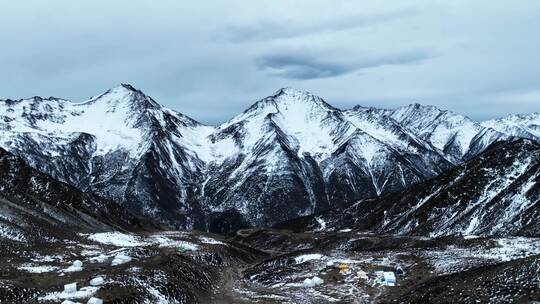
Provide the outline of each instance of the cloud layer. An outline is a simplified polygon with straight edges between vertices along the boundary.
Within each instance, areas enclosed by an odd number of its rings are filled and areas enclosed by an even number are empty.
[[[215,124],[225,120],[281,87],[289,86],[311,91],[337,107],[346,108],[359,104],[368,106],[393,107],[419,102],[461,112],[479,120],[507,114],[540,111],[540,42],[537,31],[540,26],[540,1],[526,0],[510,4],[505,1],[427,1],[333,1],[311,0],[258,2],[237,0],[223,1],[204,0],[193,2],[165,0],[159,2],[124,0],[111,1],[29,0],[0,2],[0,68],[0,98],[20,98],[37,95],[54,96],[82,101],[120,83],[131,83],[167,106],[207,123]]]
[[[302,22],[302,20],[287,19],[283,20],[266,19],[258,20],[255,24],[251,23],[241,25],[237,24],[227,25],[222,32],[223,36],[233,42],[241,42],[254,40],[284,39],[321,34],[368,27],[404,18],[415,15],[418,11],[413,7],[408,7],[386,12],[367,14],[348,13],[343,15],[339,14],[335,16],[331,15],[324,16],[315,22]]]
[[[422,50],[416,50],[392,54],[364,56],[360,55],[348,55],[342,56],[334,54],[325,54],[315,55],[307,53],[297,53],[269,54],[256,58],[257,67],[270,75],[299,80],[331,77],[338,76],[364,69],[374,68],[387,65],[406,65],[420,62],[433,56],[429,52]]]

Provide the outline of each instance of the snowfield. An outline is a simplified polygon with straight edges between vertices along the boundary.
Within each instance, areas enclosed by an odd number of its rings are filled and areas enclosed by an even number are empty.
[[[142,246],[148,243],[141,242],[140,237],[134,235],[118,232],[106,232],[104,233],[97,233],[86,235],[87,238],[91,240],[102,244],[113,245],[119,247],[133,247]]]

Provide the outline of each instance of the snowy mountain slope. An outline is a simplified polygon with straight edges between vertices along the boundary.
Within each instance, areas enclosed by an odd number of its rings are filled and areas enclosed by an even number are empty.
[[[64,99],[35,97],[23,100],[0,100],[0,146],[21,157],[33,167],[85,191],[94,192],[113,199],[137,214],[147,216],[166,224],[188,228],[206,229],[239,228],[249,225],[264,226],[362,199],[402,190],[416,183],[439,174],[456,164],[482,151],[489,145],[508,136],[458,115],[431,107],[412,106],[391,111],[358,107],[344,112],[333,107],[320,98],[307,92],[285,88],[257,102],[241,114],[217,127],[203,125],[186,116],[161,106],[150,97],[129,85],[121,85],[82,103],[73,103]]]
[[[4,123],[2,133],[2,145],[12,152],[24,157],[30,165],[59,179],[86,191],[91,191],[113,198],[137,213],[157,218],[166,223],[176,223],[180,217],[183,222],[193,222],[186,214],[199,215],[198,205],[193,203],[190,181],[198,179],[196,175],[202,164],[193,152],[186,151],[182,146],[182,131],[189,133],[205,132],[205,127],[187,117],[162,107],[143,93],[128,85],[121,85],[83,103],[74,103],[64,100],[52,98],[44,99],[37,97],[28,100],[4,101],[1,112]],[[161,198],[156,200],[157,192]],[[183,209],[188,211],[178,212]]]
[[[335,229],[354,228],[362,230],[371,230],[382,233],[410,234],[436,236],[453,234],[476,235],[517,235],[536,236],[540,235],[540,144],[526,139],[497,143],[481,154],[467,162],[436,177],[413,186],[403,192],[393,193],[370,200],[361,201],[347,208],[324,213],[319,216],[304,219],[295,224],[294,221],[286,225],[316,228],[321,221],[325,222],[326,229]]]
[[[437,174],[451,165],[435,152],[407,150],[362,131],[342,112],[312,94],[292,89],[282,89],[269,97],[257,102],[243,113],[218,127],[205,126],[159,105],[148,96],[128,85],[121,85],[83,103],[73,103],[61,99],[36,97],[32,99],[2,102],[2,146],[23,157],[34,167],[84,190],[91,191],[113,198],[137,213],[155,218],[167,224],[206,229],[233,211],[241,221],[254,225],[268,225],[284,218],[292,218],[328,208],[332,205],[402,189],[413,183]],[[385,168],[388,162],[396,163],[397,173],[389,174]],[[426,143],[414,143],[423,148]],[[349,164],[342,168],[341,162]]]
[[[133,231],[154,227],[130,214],[126,209],[119,206],[115,202],[93,194],[85,193],[74,187],[55,180],[51,177],[30,167],[19,157],[13,155],[0,148],[0,239],[6,238],[13,241],[30,242],[53,241],[73,236],[76,232],[88,232],[105,231],[116,229]]]
[[[351,126],[341,119],[338,111],[327,104],[319,98],[308,93],[284,88],[275,94],[256,103],[244,112],[217,128],[211,139],[214,144],[223,145],[228,142],[233,142],[230,157],[221,164],[215,161],[209,167],[209,178],[205,185],[204,192],[207,197],[207,204],[211,205],[216,212],[231,209],[239,210],[259,226],[274,222],[279,218],[292,218],[302,214],[310,214],[316,210],[323,210],[329,207],[324,190],[325,186],[318,164],[320,160],[328,158],[330,153],[354,131]]]
[[[234,142],[231,155],[219,169],[211,171],[209,180],[205,183],[204,194],[211,194],[206,204],[215,206],[215,210],[240,209],[244,214],[252,213],[257,225],[272,223],[274,219],[291,218],[312,213],[339,204],[402,189],[414,183],[437,174],[450,166],[443,156],[435,152],[406,150],[389,141],[382,141],[363,131],[348,118],[343,111],[334,108],[318,97],[306,92],[286,88],[278,91],[273,95],[258,102],[244,112],[219,127],[212,136],[213,143]],[[398,171],[388,169],[390,165],[396,167]],[[398,144],[406,146],[404,142],[407,138]],[[423,147],[425,143],[415,143]]]
[[[368,155],[368,164],[373,167],[373,163],[380,163],[380,168],[384,170],[385,164],[396,164],[398,173],[402,182],[400,187],[393,187],[390,191],[395,191],[405,188],[413,184],[427,176],[434,176],[439,174],[451,167],[451,163],[446,159],[444,154],[434,147],[428,142],[424,141],[402,126],[390,117],[373,108],[363,108],[358,106],[353,109],[344,112],[347,119],[357,128],[370,136],[368,143],[363,142],[356,145],[353,150],[356,151],[361,151],[366,148],[371,151],[371,155],[367,150],[363,155]],[[375,148],[373,143],[384,144],[388,149]],[[383,157],[385,149],[393,155],[394,160],[388,157]],[[403,173],[410,170],[409,177]],[[378,194],[389,191],[377,191]],[[378,176],[385,173],[381,172]]]
[[[493,129],[499,132],[507,134],[518,137],[531,139],[536,140],[540,140],[540,113],[533,113],[525,115],[511,115],[501,118],[482,122],[482,126]]]
[[[492,129],[487,129],[478,122],[476,122],[465,116],[448,111],[439,109],[433,106],[424,106],[417,104],[410,105],[392,110],[383,110],[384,114],[390,117],[414,134],[427,141],[442,152],[451,161],[456,164],[473,157],[493,143],[501,140],[508,139],[510,134],[498,132]]]

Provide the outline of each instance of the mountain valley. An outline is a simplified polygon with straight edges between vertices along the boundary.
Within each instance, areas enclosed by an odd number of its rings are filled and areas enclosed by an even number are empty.
[[[0,270],[0,303],[119,303],[533,303],[540,300],[540,132],[540,114],[517,115],[481,122],[436,107],[414,104],[392,110],[358,106],[343,111],[310,93],[290,88],[280,89],[219,126],[207,126],[165,107],[132,86],[123,84],[81,103],[50,97],[0,101]]]

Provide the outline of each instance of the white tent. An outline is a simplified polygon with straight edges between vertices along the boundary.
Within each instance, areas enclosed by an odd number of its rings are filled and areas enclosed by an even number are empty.
[[[395,286],[396,284],[396,278],[394,272],[383,272],[381,280],[381,284],[383,285],[390,286]]]

